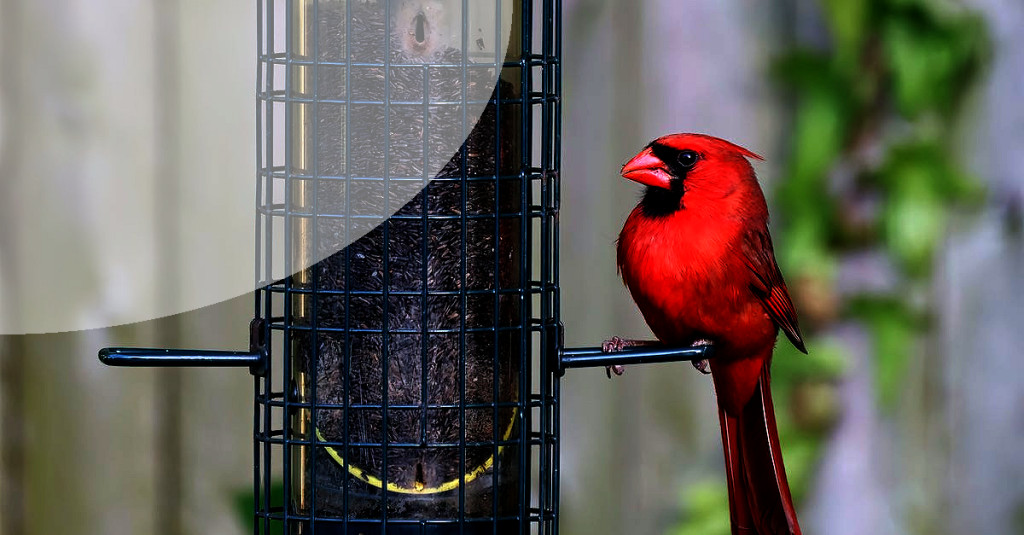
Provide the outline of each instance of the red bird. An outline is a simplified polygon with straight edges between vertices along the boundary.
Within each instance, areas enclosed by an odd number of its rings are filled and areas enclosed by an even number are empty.
[[[642,199],[626,221],[618,239],[617,262],[622,277],[645,320],[662,345],[673,346],[712,344],[716,350],[709,363],[718,401],[728,483],[733,534],[801,534],[783,466],[770,389],[770,364],[779,328],[799,350],[806,353],[792,302],[774,256],[765,199],[748,158],[763,159],[756,154],[722,139],[700,134],[676,134],[658,138],[622,167],[622,176],[648,186]],[[607,350],[653,343],[615,338],[605,344]]]

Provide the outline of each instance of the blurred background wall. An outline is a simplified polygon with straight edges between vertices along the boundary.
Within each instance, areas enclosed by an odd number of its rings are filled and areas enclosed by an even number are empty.
[[[804,531],[825,534],[1024,533],[1024,367],[1018,353],[1024,345],[1024,240],[1021,229],[1024,188],[1024,110],[1019,97],[1024,78],[1024,6],[1015,0],[971,0],[964,3],[924,2],[933,8],[959,16],[964,8],[980,14],[991,49],[979,72],[973,73],[952,119],[932,120],[882,105],[886,127],[863,129],[883,141],[931,120],[948,150],[985,191],[969,208],[938,206],[947,217],[938,245],[927,257],[928,277],[905,278],[884,246],[835,249],[831,240],[816,241],[830,253],[826,291],[809,283],[801,318],[817,333],[808,358],[780,349],[775,372],[788,387],[777,393],[778,408],[791,423],[782,442],[792,480],[799,480]],[[799,48],[840,56],[850,35],[885,33],[885,27],[857,28],[855,2],[776,0],[652,1],[565,0],[565,100],[562,264],[564,317],[569,345],[590,345],[613,335],[650,336],[614,271],[613,242],[639,191],[616,176],[617,167],[650,139],[672,131],[700,131],[728,138],[767,157],[756,166],[775,213],[777,247],[786,252],[801,239],[794,227],[801,205],[824,203],[849,182],[850,167],[875,169],[882,141],[847,143],[823,164],[821,198],[787,198],[786,180],[800,174],[800,131],[815,93],[778,83],[777,62]],[[65,219],[54,230],[56,240],[95,231],[91,222],[76,220],[73,193],[112,174],[167,176],[152,196],[152,210],[192,194],[175,190],[174,176],[183,172],[207,174],[212,188],[224,174],[252,176],[255,5],[240,1],[0,0],[0,272],[10,274],[35,244],[17,242],[9,233],[25,210],[51,209]],[[117,370],[100,367],[94,352],[106,344],[244,348],[252,300],[244,296],[220,305],[162,320],[98,331],[4,338],[0,351],[0,532],[5,535],[245,533],[237,502],[251,486],[251,379],[233,370]],[[624,376],[608,381],[601,370],[568,373],[563,386],[562,528],[566,534],[727,533],[718,427],[710,381],[684,364],[629,369]],[[902,315],[861,316],[806,309],[862,293],[865,288],[926,311],[920,330],[894,330]],[[117,274],[98,274],[97,290],[117,306]],[[166,220],[140,234],[166,241],[184,221]],[[799,253],[784,266],[791,285],[804,285]],[[18,287],[1,287],[2,307],[17,311]],[[887,341],[908,339],[902,359],[886,357]],[[807,379],[799,369],[826,370]]]

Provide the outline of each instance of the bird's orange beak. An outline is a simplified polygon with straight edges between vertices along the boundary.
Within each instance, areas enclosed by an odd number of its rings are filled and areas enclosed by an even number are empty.
[[[652,148],[648,147],[634,157],[622,167],[621,174],[623,177],[648,186],[671,189],[670,181],[672,177],[662,160],[653,154]]]

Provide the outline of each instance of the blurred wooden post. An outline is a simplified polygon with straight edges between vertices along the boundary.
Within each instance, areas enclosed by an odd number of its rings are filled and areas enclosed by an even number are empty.
[[[19,340],[4,336],[0,341],[0,535],[23,535],[25,531],[24,508],[24,427],[22,419],[24,358],[21,354]],[[0,176],[11,177],[17,173],[22,162],[20,157],[23,141],[20,137],[8,135],[16,114],[24,113],[20,103],[22,89],[20,75],[22,64],[18,55],[13,53],[22,38],[20,30],[21,3],[14,0],[0,0],[0,72],[8,73],[0,78]],[[10,313],[17,305],[17,288],[10,283],[15,267],[11,260],[14,247],[14,218],[8,209],[10,203],[4,200],[13,198],[14,189],[10,180],[0,180],[0,318]]]
[[[181,171],[203,179],[184,182],[179,192],[180,214],[202,214],[178,220],[181,236],[216,236],[209,227],[219,211],[252,215],[238,219],[247,226],[228,235],[248,235],[255,212],[255,52],[256,16],[255,3],[230,0],[177,0],[179,17],[176,43],[178,68],[175,74],[179,116],[178,135],[172,150]],[[253,379],[244,369],[183,369],[181,389],[181,529],[184,534],[214,533],[221,535],[251,533],[239,520],[239,511],[235,510],[237,494],[252,489],[252,413]],[[179,316],[179,338],[172,346],[223,349],[244,349],[248,347],[248,324],[254,314],[254,299],[251,293]],[[206,276],[203,266],[179,265],[177,271],[182,280]],[[245,244],[222,244],[250,256],[251,240]],[[184,243],[181,247],[208,247],[221,245]]]
[[[0,116],[4,132],[0,153],[0,285],[44,256],[45,247],[67,241],[87,244],[94,228],[74,210],[81,198],[57,199],[55,192],[95,192],[111,175],[139,177],[144,184],[160,180],[136,208],[163,211],[164,228],[138,228],[139,239],[156,243],[164,291],[173,296],[180,274],[197,266],[174,266],[179,237],[207,220],[175,220],[184,201],[199,214],[225,209],[253,211],[253,197],[238,198],[238,180],[253,184],[253,128],[252,102],[255,17],[252,7],[226,1],[134,2],[127,0],[26,2],[0,0]],[[96,360],[96,350],[115,341],[127,345],[190,345],[216,347],[244,347],[253,304],[250,295],[174,319],[100,331],[9,338],[0,350],[1,476],[0,531],[5,535],[39,535],[55,533],[242,533],[232,494],[249,487],[251,476],[251,377],[237,370],[164,371],[107,369]],[[86,263],[67,268],[91,299],[108,294],[119,279]],[[54,243],[17,243],[13,229],[40,219],[54,230]],[[209,175],[202,192],[179,190],[180,172]],[[17,314],[16,287],[0,287],[0,313]]]
[[[138,120],[152,110],[152,77],[121,65],[150,65],[152,58],[147,34],[117,30],[150,26],[147,7],[124,2],[103,10],[106,27],[96,28],[81,20],[80,13],[97,9],[93,2],[23,2],[3,0],[3,65],[4,177],[0,211],[6,232],[1,245],[4,281],[9,283],[44,257],[43,247],[68,242],[88,243],[86,221],[75,221],[74,200],[55,199],[54,191],[83,191],[101,177],[95,164],[110,172],[144,175],[152,168],[151,152],[146,150],[147,128]],[[116,375],[102,370],[94,356],[96,344],[104,345],[103,332],[19,337],[7,344],[3,368],[6,395],[12,392],[14,403],[5,404],[3,447],[9,466],[21,471],[4,483],[4,530],[10,535],[30,535],[74,531],[84,533],[149,533],[156,529],[150,512],[154,489],[140,482],[152,477],[152,372],[144,371]],[[40,222],[56,232],[53,243],[29,243],[11,238],[18,226]],[[103,292],[103,281],[94,278],[89,265],[68,266],[68,277],[91,282],[93,291]],[[3,288],[5,314],[18,314],[21,305],[10,287]],[[56,314],[75,314],[75,310],[61,309]]]
[[[153,206],[156,223],[156,275],[159,282],[156,298],[178,310],[176,305],[182,286],[178,265],[181,257],[180,209],[182,202],[181,187],[184,155],[180,153],[182,101],[179,80],[182,68],[180,57],[180,31],[181,5],[178,0],[154,0],[153,41],[154,88],[153,99],[157,102],[154,135],[154,143],[156,191]],[[157,490],[154,512],[157,535],[183,535],[183,462],[182,445],[184,438],[182,407],[183,370],[170,368],[156,371],[154,418],[154,428],[157,464],[154,483]],[[183,346],[181,318],[176,314],[155,322],[157,345],[164,347]]]

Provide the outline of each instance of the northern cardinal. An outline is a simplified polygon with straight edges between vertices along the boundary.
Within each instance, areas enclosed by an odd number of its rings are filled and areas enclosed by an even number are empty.
[[[726,467],[733,534],[800,534],[783,464],[770,391],[770,363],[779,328],[800,351],[806,353],[792,302],[774,256],[765,198],[748,159],[762,159],[759,155],[722,139],[700,134],[673,134],[656,139],[622,167],[622,176],[648,186],[641,200],[626,221],[618,239],[617,262],[622,278],[659,343],[669,346],[712,344],[716,350],[709,363],[718,403]],[[605,344],[607,350],[652,343],[615,338]]]

